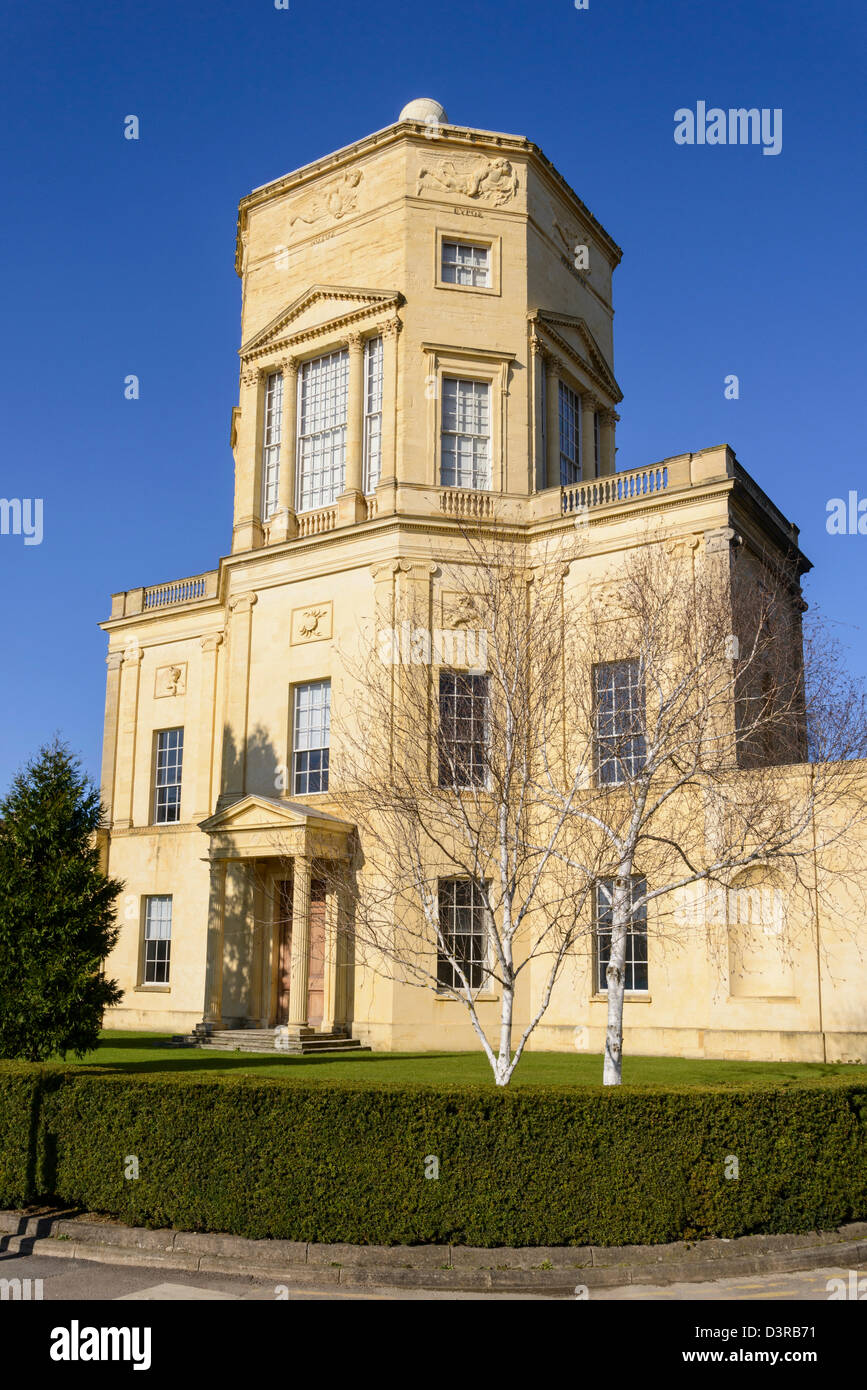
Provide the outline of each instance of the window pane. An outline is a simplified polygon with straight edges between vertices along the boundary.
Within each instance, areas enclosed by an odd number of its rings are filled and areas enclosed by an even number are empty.
[[[439,903],[441,942],[438,946],[437,979],[442,988],[464,988],[461,972],[470,988],[477,989],[484,983],[487,939],[485,902],[482,886],[469,879],[440,880],[439,889]]]
[[[180,821],[180,807],[183,755],[183,728],[158,731],[156,745],[154,823],[171,823]]]
[[[265,393],[263,437],[263,468],[262,513],[264,520],[268,520],[277,508],[279,477],[279,463],[282,417],[283,383],[282,373],[275,373],[268,376]]]
[[[490,248],[448,241],[442,243],[442,254],[441,277],[443,282],[478,287],[488,287],[490,283]]]
[[[382,404],[383,372],[383,343],[380,337],[366,341],[365,348],[365,406],[364,429],[364,493],[373,492],[379,480],[381,468]]]
[[[345,452],[348,391],[348,349],[303,364],[300,378],[297,509],[303,511],[331,505],[343,490],[345,470]]]
[[[330,730],[330,681],[325,680],[297,686],[295,690],[293,732],[293,751],[294,763],[293,792],[301,795],[328,790]]]
[[[172,897],[168,895],[147,897],[145,901],[144,983],[165,984],[169,982],[172,911]]]
[[[568,386],[560,381],[559,388],[560,471],[561,477],[561,485],[567,486],[580,480],[579,446],[580,442],[580,399]]]
[[[439,707],[440,713],[438,748],[439,786],[453,789],[483,787],[487,784],[488,704],[488,676],[443,670],[440,675]]]
[[[444,378],[442,392],[441,485],[489,491],[491,486],[490,419],[490,383]]]
[[[631,919],[627,932],[625,956],[625,989],[631,991],[647,991],[648,985],[646,903],[634,908],[634,903],[646,893],[646,879],[634,876],[630,881],[629,900]],[[601,879],[596,884],[596,959],[595,982],[596,992],[607,992],[606,968],[610,960],[614,879]]]
[[[596,716],[596,748],[598,779],[601,785],[618,785],[639,773],[646,759],[646,742],[644,726],[645,706],[643,678],[639,660],[597,664],[593,672]]]

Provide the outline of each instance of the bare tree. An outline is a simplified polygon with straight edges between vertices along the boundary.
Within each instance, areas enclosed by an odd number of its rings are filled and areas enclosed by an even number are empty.
[[[623,1008],[627,977],[627,946],[646,935],[648,912],[653,910],[655,934],[704,922],[708,913],[695,909],[695,890],[729,892],[736,875],[749,870],[751,884],[785,882],[789,892],[820,892],[819,865],[826,863],[825,889],[830,892],[841,869],[841,846],[855,847],[867,824],[864,758],[867,748],[864,689],[848,678],[820,626],[802,643],[800,592],[796,576],[779,557],[732,552],[708,553],[694,540],[667,542],[651,536],[594,582],[578,577],[572,600],[575,618],[563,631],[569,669],[576,674],[567,689],[570,786],[553,766],[545,778],[552,814],[564,813],[571,861],[609,865],[596,888],[597,950],[603,945],[608,1008],[603,1083],[619,1084],[622,1078]],[[584,787],[579,798],[570,790],[576,780]]]
[[[440,565],[436,586],[443,596],[442,626],[432,627],[426,596],[414,599],[399,570],[393,600],[355,660],[346,662],[352,717],[341,721],[335,741],[336,777],[342,806],[358,827],[363,858],[353,882],[355,956],[405,982],[445,994],[463,1003],[499,1086],[506,1085],[547,1007],[564,963],[587,931],[587,911],[599,867],[564,851],[572,806],[568,793],[554,806],[545,778],[547,768],[563,766],[564,699],[562,573],[568,554],[561,548],[529,549],[522,538],[491,537],[480,529],[463,533],[460,547]],[[538,991],[516,1038],[515,1003],[519,982],[535,962]],[[486,1033],[481,1007],[494,989],[499,995],[497,1036]]]

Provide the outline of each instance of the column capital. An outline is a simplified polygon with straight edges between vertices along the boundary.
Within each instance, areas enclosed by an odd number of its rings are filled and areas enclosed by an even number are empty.
[[[397,337],[403,329],[403,322],[396,314],[383,324],[380,329],[380,334],[385,338]]]
[[[106,664],[109,671],[117,670],[122,666],[124,659],[124,652],[117,651],[108,654],[106,658]]]
[[[530,348],[532,356],[540,358],[544,361],[548,358],[550,354],[539,336],[535,333],[532,333],[530,341]]]
[[[257,385],[261,374],[259,367],[247,364],[242,366],[240,379],[243,386],[248,388]]]
[[[203,651],[216,651],[219,646],[223,643],[224,639],[223,633],[217,633],[213,634],[209,634],[201,638],[201,647]]]
[[[258,595],[253,592],[232,595],[228,601],[228,606],[233,613],[237,612],[242,614],[250,611],[258,600]]]
[[[144,653],[143,648],[136,641],[125,649],[122,655],[122,665],[137,665],[142,661]]]
[[[581,393],[581,398],[582,410],[597,412],[603,409],[601,402],[592,392],[586,391]]]
[[[278,361],[278,367],[284,378],[297,374],[300,364],[300,360],[292,356],[285,356]]]
[[[564,369],[564,363],[562,359],[555,354],[545,351],[543,355],[546,365],[547,375],[559,377],[562,376]]]
[[[363,333],[354,332],[347,335],[346,341],[350,352],[360,353],[363,349],[365,340]]]

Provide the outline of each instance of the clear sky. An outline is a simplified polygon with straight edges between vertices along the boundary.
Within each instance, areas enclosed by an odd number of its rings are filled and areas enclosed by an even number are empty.
[[[854,670],[867,675],[867,536],[826,533],[826,502],[854,490],[865,499],[865,16],[857,0],[726,0],[594,0],[580,12],[571,0],[379,0],[288,0],[151,0],[136,4],[71,4],[5,6],[0,113],[3,142],[3,428],[0,497],[44,500],[44,541],[25,547],[22,536],[0,536],[3,649],[0,680],[0,792],[23,760],[56,731],[98,772],[107,640],[96,624],[108,615],[110,592],[212,569],[229,548],[232,504],[231,407],[237,402],[240,289],[233,267],[237,201],[249,190],[394,121],[408,99],[428,95],[442,101],[453,123],[529,136],[538,143],[625,252],[615,278],[615,369],[623,391],[617,465],[629,468],[724,441],[801,531],[802,546],[814,563],[806,596],[836,622]],[[782,150],[765,156],[760,146],[676,146],[674,112],[706,106],[782,109]],[[140,376],[140,400],[124,400],[124,377]],[[140,140],[124,140],[124,117],[140,119]],[[726,375],[739,376],[740,399],[724,399]]]

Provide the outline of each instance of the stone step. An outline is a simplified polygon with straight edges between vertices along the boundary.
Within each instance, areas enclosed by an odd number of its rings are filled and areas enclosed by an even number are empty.
[[[318,1055],[331,1052],[340,1053],[364,1051],[371,1051],[369,1047],[362,1047],[361,1041],[336,1032],[313,1034],[302,1039],[286,1038],[281,1046],[277,1046],[277,1035],[274,1029],[219,1029],[207,1035],[203,1030],[191,1034],[174,1036],[167,1045],[177,1047],[197,1047],[204,1050],[239,1051],[246,1053],[288,1055]]]

